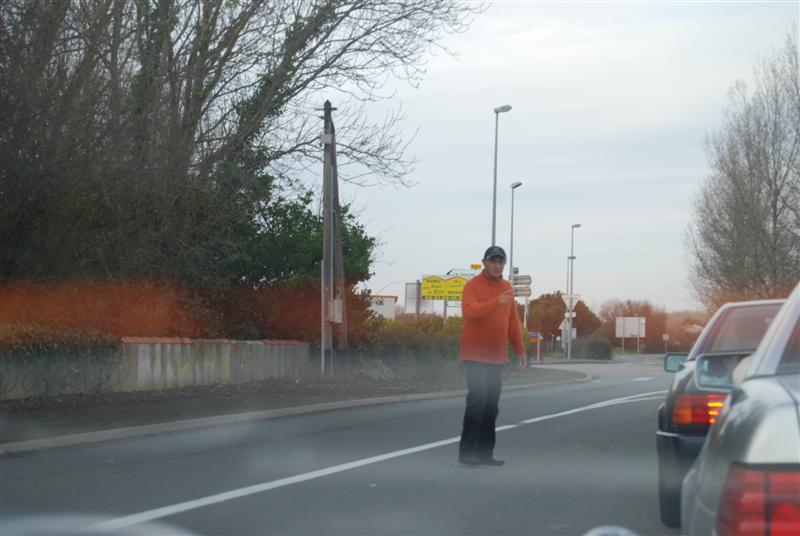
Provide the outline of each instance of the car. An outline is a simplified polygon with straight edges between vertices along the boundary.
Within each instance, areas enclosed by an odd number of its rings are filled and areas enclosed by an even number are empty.
[[[798,284],[764,336],[757,350],[734,370],[731,385],[732,391],[717,422],[712,426],[702,450],[683,482],[681,508],[682,532],[688,536],[714,534],[719,536],[756,534],[771,536],[800,534],[800,284]],[[699,362],[695,372],[695,381],[701,389],[715,389],[715,382],[708,382]]]
[[[658,428],[656,434],[658,461],[658,484],[660,517],[663,524],[669,527],[680,527],[680,497],[682,481],[701,449],[709,428],[718,415],[728,391],[723,384],[714,390],[700,390],[693,379],[698,358],[704,357],[705,366],[730,371],[744,358],[755,350],[773,318],[785,300],[760,300],[755,301],[730,302],[719,308],[706,325],[688,354],[668,354],[663,361],[665,370],[675,373],[669,389],[658,411]]]

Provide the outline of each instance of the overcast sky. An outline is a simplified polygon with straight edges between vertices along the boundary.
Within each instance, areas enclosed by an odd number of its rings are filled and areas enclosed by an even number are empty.
[[[511,182],[522,181],[515,195],[514,264],[533,277],[533,296],[565,289],[571,225],[579,221],[583,226],[575,231],[574,289],[595,312],[608,299],[645,299],[670,311],[698,307],[688,280],[688,261],[683,239],[692,217],[692,200],[708,171],[702,142],[705,135],[720,126],[729,88],[737,78],[750,82],[756,61],[781,45],[800,15],[800,1],[780,2],[494,2],[463,34],[447,36],[444,44],[458,52],[458,59],[440,53],[431,59],[420,89],[400,84],[390,106],[402,105],[407,133],[419,130],[408,151],[420,160],[410,179],[418,184],[411,188],[341,186],[342,201],[352,203],[369,233],[381,241],[369,286],[374,293],[398,295],[403,303],[404,282],[477,263],[491,240],[492,195],[495,107],[509,103],[514,109],[499,116],[497,243],[509,251]]]

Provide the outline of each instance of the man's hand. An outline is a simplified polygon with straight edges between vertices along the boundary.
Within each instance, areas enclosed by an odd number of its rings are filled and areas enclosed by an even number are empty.
[[[527,368],[527,357],[523,355],[518,355],[517,357],[518,361],[518,365],[520,369],[524,369]]]
[[[499,295],[497,299],[497,305],[503,305],[512,301],[514,297],[513,291],[507,290]]]

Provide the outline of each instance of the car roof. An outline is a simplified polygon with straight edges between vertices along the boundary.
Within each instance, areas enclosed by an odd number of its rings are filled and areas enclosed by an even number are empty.
[[[728,302],[722,305],[719,309],[724,309],[747,306],[751,306],[773,304],[781,304],[786,302],[786,299],[764,299],[762,300],[736,301],[732,302]]]

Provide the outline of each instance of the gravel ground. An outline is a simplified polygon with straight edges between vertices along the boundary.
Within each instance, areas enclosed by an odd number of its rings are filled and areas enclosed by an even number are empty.
[[[46,398],[38,397],[0,403],[0,443],[52,437],[68,434],[262,410],[276,409],[320,403],[409,394],[462,390],[466,388],[462,374],[457,373],[441,378],[433,379],[425,377],[373,380],[356,376],[328,379],[274,380],[245,384],[185,388],[153,392],[75,395]],[[522,385],[560,381],[578,380],[583,377],[582,373],[545,367],[521,370],[510,366],[505,371],[505,386]]]

